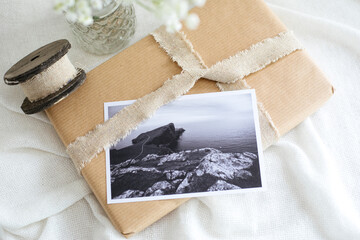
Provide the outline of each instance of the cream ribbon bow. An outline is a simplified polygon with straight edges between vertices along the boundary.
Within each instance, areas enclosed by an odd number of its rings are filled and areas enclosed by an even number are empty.
[[[188,92],[194,85],[198,79],[203,78],[209,79],[217,82],[220,89],[226,84],[237,82],[241,89],[245,89],[249,88],[244,79],[245,76],[258,71],[283,57],[288,55],[297,50],[302,49],[301,45],[292,32],[283,32],[272,38],[268,38],[251,46],[250,48],[239,52],[230,58],[218,62],[211,67],[207,67],[199,55],[194,49],[190,41],[186,39],[185,35],[179,32],[174,34],[170,34],[162,27],[151,34],[159,44],[167,53],[183,70],[180,74],[175,75],[164,83],[159,89],[140,98],[131,105],[127,106],[104,123],[98,125],[92,130],[85,135],[79,137],[67,147],[67,151],[79,171],[89,163],[99,153],[105,149],[116,144],[119,141],[124,138],[142,122],[152,116],[158,108],[172,101]],[[262,138],[262,142],[264,149],[276,141],[279,137],[279,133],[270,116],[265,110],[262,105],[258,103],[260,127]]]

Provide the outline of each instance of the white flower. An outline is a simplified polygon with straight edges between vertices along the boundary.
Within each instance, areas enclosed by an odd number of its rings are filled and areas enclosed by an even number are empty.
[[[90,15],[79,15],[78,20],[78,22],[84,25],[84,26],[88,26],[92,24],[93,22],[93,17]]]
[[[173,7],[168,4],[162,4],[158,6],[156,7],[158,8],[154,8],[156,6],[152,6],[154,9],[153,11],[156,16],[157,17],[165,22],[171,17],[169,16],[176,15],[175,10]]]
[[[64,3],[66,7],[69,7],[67,8],[74,6],[75,4],[75,0],[63,0]]]
[[[64,2],[64,0],[56,0],[55,3],[54,7],[55,11],[60,12],[60,13],[66,9],[67,7]]]
[[[101,10],[103,8],[103,4],[102,0],[90,0],[91,7],[96,10]]]
[[[203,7],[205,5],[206,1],[207,0],[191,0],[191,3],[198,7]]]
[[[188,15],[185,21],[185,24],[188,29],[193,30],[197,28],[200,22],[200,20],[197,14],[193,13],[192,13]]]
[[[136,2],[142,7],[148,10],[164,22],[165,22],[166,28],[169,32],[179,31],[182,27],[181,20],[185,20],[185,25],[190,29],[195,29],[199,24],[199,17],[195,14],[189,14],[190,6],[196,6],[201,7],[205,4],[206,0],[119,0],[123,4],[130,4]],[[110,4],[114,0],[55,0],[54,9],[58,12],[64,12],[67,19],[71,22],[78,22],[87,26],[93,24],[93,10],[100,10]]]
[[[182,25],[176,15],[171,15],[167,20],[165,24],[166,26],[166,30],[171,33],[173,33],[173,32],[181,30],[182,26]]]
[[[184,19],[187,15],[189,10],[189,5],[187,1],[181,0],[183,1],[178,1],[177,5],[176,3],[176,8],[177,14],[180,19]]]
[[[90,6],[88,1],[84,0],[77,0],[76,3],[76,9],[79,16],[79,19],[81,15],[88,16],[92,14],[92,10]]]

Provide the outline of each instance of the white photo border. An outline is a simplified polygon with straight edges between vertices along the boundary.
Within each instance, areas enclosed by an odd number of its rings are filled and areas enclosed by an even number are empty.
[[[106,180],[107,204],[112,204],[121,203],[138,202],[159,200],[178,199],[182,198],[201,197],[214,196],[219,195],[236,194],[250,192],[259,192],[266,191],[267,187],[264,170],[263,155],[262,145],[257,102],[256,96],[255,89],[249,89],[247,90],[241,90],[231,91],[217,92],[196,94],[186,95],[180,97],[177,99],[186,98],[193,98],[195,99],[203,95],[213,95],[217,97],[223,95],[251,94],[253,115],[254,119],[258,155],[261,183],[261,187],[256,187],[233,190],[217,191],[207,192],[191,193],[173,194],[158,196],[153,196],[139,197],[119,199],[111,199],[111,183],[110,160],[110,148],[105,149],[106,157]],[[104,120],[106,121],[109,119],[108,114],[108,108],[114,106],[125,105],[129,105],[135,102],[137,100],[124,100],[126,101],[104,102]]]

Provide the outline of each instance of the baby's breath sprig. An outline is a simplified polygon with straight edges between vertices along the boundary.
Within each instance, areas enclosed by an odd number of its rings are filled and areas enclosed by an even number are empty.
[[[198,15],[194,13],[189,13],[190,8],[194,6],[200,7],[204,6],[206,0],[122,0],[118,0],[125,4],[136,3],[145,9],[151,12],[165,23],[167,31],[172,32],[179,31],[182,27],[181,21],[183,20],[187,28],[192,30],[197,28],[200,22]],[[111,0],[55,0],[55,4],[54,9],[59,12],[64,12],[68,21],[73,22],[78,22],[86,26],[90,26],[94,21],[93,10],[101,10],[103,7],[108,5]]]

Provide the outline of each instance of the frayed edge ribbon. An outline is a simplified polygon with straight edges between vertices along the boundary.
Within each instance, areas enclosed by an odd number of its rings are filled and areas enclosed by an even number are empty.
[[[169,79],[158,89],[140,98],[134,103],[124,108],[108,120],[103,123],[98,125],[84,136],[77,137],[75,141],[68,145],[67,152],[70,156],[79,172],[95,157],[104,150],[116,144],[127,136],[141,124],[144,120],[148,119],[155,113],[157,109],[166,104],[187,93],[194,85],[198,79],[203,78],[216,81],[220,90],[232,90],[247,89],[251,88],[246,82],[244,77],[260,70],[297,50],[303,49],[301,45],[297,40],[292,32],[283,32],[272,38],[268,38],[253,45],[249,48],[240,52],[229,58],[218,62],[209,68],[205,64],[201,57],[194,49],[191,43],[186,37],[184,33],[169,34],[163,27],[151,33],[156,41],[165,52],[184,70],[179,74],[175,75]],[[276,142],[280,135],[269,114],[265,109],[262,104],[258,102],[259,119],[264,149],[273,143]],[[226,88],[233,82],[231,89]]]

